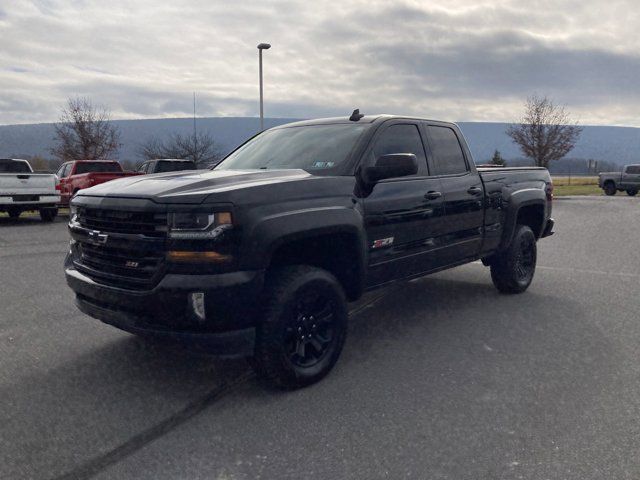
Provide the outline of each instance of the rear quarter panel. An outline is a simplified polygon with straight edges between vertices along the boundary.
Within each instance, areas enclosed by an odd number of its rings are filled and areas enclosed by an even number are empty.
[[[546,200],[546,187],[551,181],[548,169],[532,167],[530,168],[478,168],[479,172],[485,187],[485,238],[482,249],[482,255],[486,255],[497,249],[505,248],[509,244],[515,228],[519,208],[530,205],[544,205],[544,222],[551,216],[551,203]]]

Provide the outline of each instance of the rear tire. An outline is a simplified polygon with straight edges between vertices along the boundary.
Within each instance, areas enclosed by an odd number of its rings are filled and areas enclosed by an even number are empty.
[[[522,293],[528,288],[532,281],[535,271],[537,257],[536,238],[531,228],[525,225],[517,225],[513,238],[510,245],[507,250],[496,255],[491,264],[491,277],[495,286],[500,292],[508,294]]]
[[[633,189],[630,189],[626,190],[627,195],[632,197],[637,195],[638,191],[638,190]]]
[[[320,380],[332,369],[340,355],[346,338],[348,313],[347,304],[342,286],[332,274],[319,268],[301,265],[279,268],[270,276],[265,297],[264,315],[257,331],[256,344],[253,365],[256,371],[269,385],[284,389],[295,389],[310,385]]]
[[[16,208],[10,208],[7,212],[10,218],[13,219],[18,219],[20,216],[22,212],[20,209]]]
[[[610,182],[605,184],[603,188],[604,192],[607,196],[611,196],[616,195],[617,191],[615,184],[614,184]]]
[[[39,211],[41,219],[44,222],[51,222],[54,220],[58,213],[58,209],[56,208],[44,208]]]

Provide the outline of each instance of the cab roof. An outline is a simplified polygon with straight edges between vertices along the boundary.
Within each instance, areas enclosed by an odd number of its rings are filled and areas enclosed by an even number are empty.
[[[432,120],[424,118],[412,116],[383,114],[379,114],[375,115],[366,115],[356,121],[354,120],[350,120],[349,116],[324,118],[304,120],[280,125],[270,129],[277,129],[313,125],[344,124],[371,124],[393,119],[418,120],[420,121],[435,122],[442,124],[446,124],[455,125],[451,122],[447,122]]]

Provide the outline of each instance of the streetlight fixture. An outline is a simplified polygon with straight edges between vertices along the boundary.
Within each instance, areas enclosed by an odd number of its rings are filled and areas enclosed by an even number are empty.
[[[271,45],[267,43],[260,43],[257,47],[259,51],[259,74],[260,96],[260,130],[261,132],[265,129],[263,124],[264,122],[263,99],[263,84],[262,61],[262,51],[271,48]]]

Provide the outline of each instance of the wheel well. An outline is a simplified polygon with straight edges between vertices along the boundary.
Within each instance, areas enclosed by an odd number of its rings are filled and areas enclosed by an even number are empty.
[[[362,293],[362,267],[359,259],[360,255],[357,240],[354,234],[342,233],[325,234],[288,242],[278,247],[272,256],[268,269],[281,266],[303,264],[315,266],[328,271],[334,275],[341,284],[348,299],[353,300],[357,299]]]
[[[605,185],[611,184],[615,186],[615,182],[613,180],[609,179],[604,182],[604,186]]]
[[[541,237],[544,219],[544,206],[540,205],[530,205],[521,208],[518,213],[516,224],[526,225],[530,227],[537,238]]]

